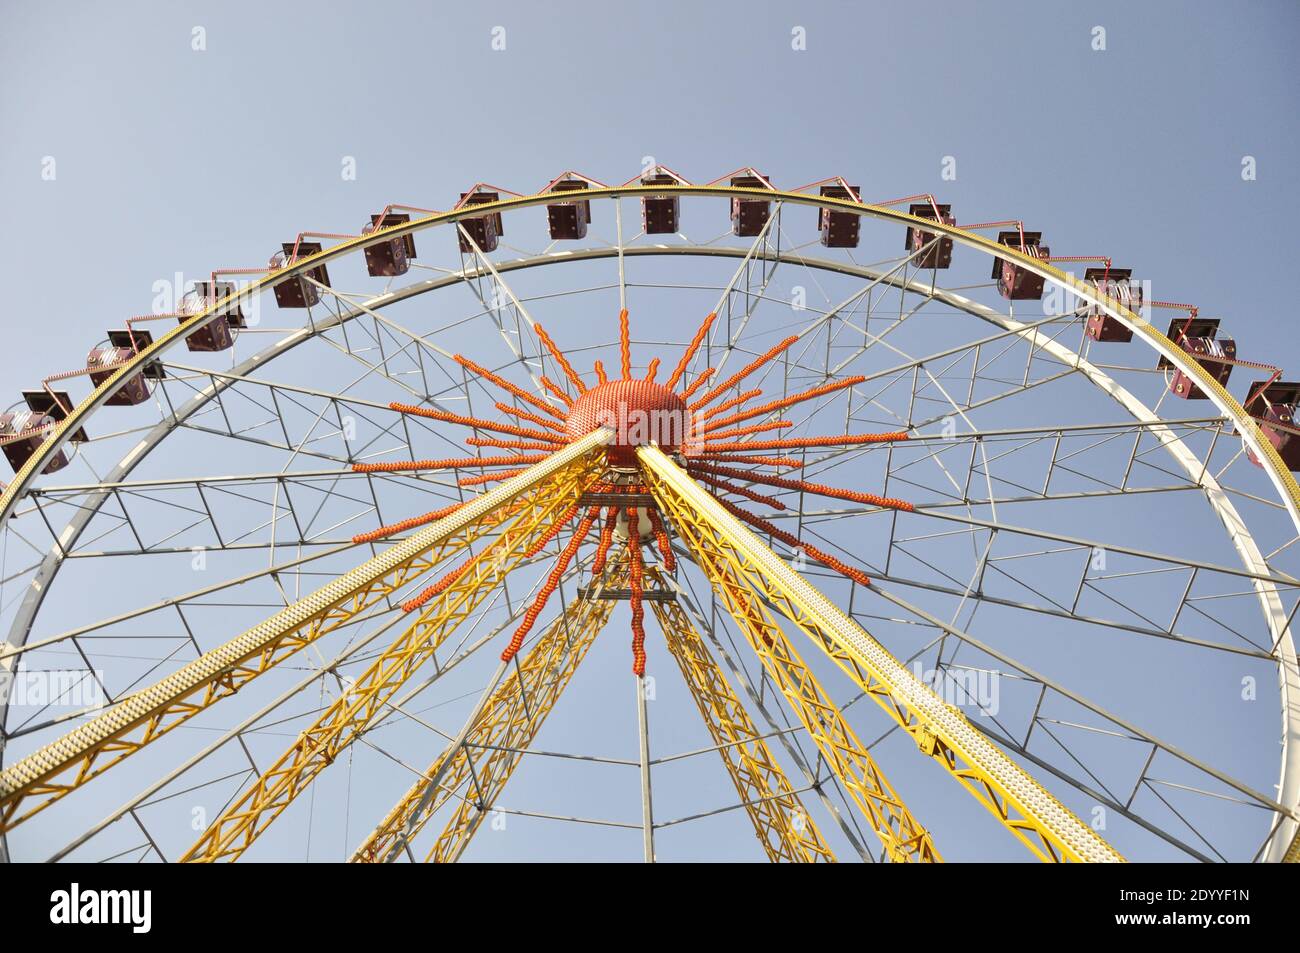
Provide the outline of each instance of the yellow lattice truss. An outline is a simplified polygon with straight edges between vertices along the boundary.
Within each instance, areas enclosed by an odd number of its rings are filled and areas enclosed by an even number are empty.
[[[232,640],[204,654],[155,684],[132,695],[0,772],[0,830],[7,831],[220,700],[322,636],[358,620],[370,608],[387,599],[430,570],[511,521],[553,512],[564,490],[596,475],[608,432],[598,430],[517,477],[471,501],[451,515],[387,549]]]
[[[778,764],[683,608],[677,602],[655,602],[651,606],[665,637],[670,654],[675,659],[768,858],[774,862],[833,862],[834,856]]]
[[[498,687],[460,744],[453,745],[431,764],[351,858],[353,862],[391,861],[416,837],[434,815],[452,798],[460,799],[444,830],[426,855],[425,861],[452,862],[458,860],[498,797],[613,610],[613,601],[597,598],[578,598],[549,626],[520,663]],[[626,572],[612,567],[607,585],[624,585]]]
[[[918,746],[955,778],[1039,858],[1046,861],[1121,861],[1119,854],[975,728],[955,706],[948,705],[814,587],[787,565],[657,448],[643,446],[637,450],[643,475],[662,511],[672,519],[679,534],[735,620],[789,698],[786,685],[803,688],[797,677],[770,664],[791,649],[763,604],[772,604],[826,653],[917,742]],[[873,798],[865,787],[854,792],[864,810],[891,808],[890,824],[906,820],[908,828],[889,827],[905,846],[927,837],[884,784]],[[822,713],[833,721],[837,710],[827,699]]]
[[[236,860],[323,770],[391,705],[395,694],[519,564],[571,514],[585,491],[604,478],[606,431],[599,431],[563,449],[234,639],[8,768],[0,778],[0,816],[9,828],[128,756],[309,643],[353,621],[459,551],[472,552],[466,570],[447,575],[414,610],[398,636],[209,827],[182,859],[188,861]],[[658,449],[643,447],[637,451],[645,484],[822,756],[827,769],[853,799],[892,861],[940,861],[933,843],[790,642],[773,610],[802,630],[919,744],[1042,860],[1121,860],[1117,853],[798,574]],[[460,858],[613,610],[600,586],[619,589],[628,582],[628,564],[622,558],[607,569],[600,583],[564,609],[523,658],[501,666],[462,735],[430,767],[353,856],[356,861],[392,860],[442,808],[456,799],[445,828],[423,859],[442,862]],[[835,858],[680,604],[654,599],[651,607],[768,858],[806,863]],[[660,570],[651,565],[645,575],[653,590],[665,589]]]
[[[756,597],[731,571],[723,549],[701,546],[688,518],[684,527],[682,508],[664,507],[675,522],[680,535],[713,585],[724,607],[801,724],[816,745],[832,774],[839,779],[880,841],[891,862],[937,862],[941,860],[929,834],[890,785],[884,773],[775,620]]]
[[[1300,863],[1300,832],[1294,837],[1288,849],[1283,858],[1283,863]]]
[[[180,860],[192,862],[236,860],[342,750],[361,735],[405,682],[488,597],[509,571],[526,558],[530,546],[574,506],[584,490],[596,480],[601,470],[589,446],[586,452],[570,458],[569,463],[534,483],[535,492],[509,508],[511,513],[490,544],[479,552],[470,568],[421,609],[413,623],[351,683],[282,756],[216,819]]]

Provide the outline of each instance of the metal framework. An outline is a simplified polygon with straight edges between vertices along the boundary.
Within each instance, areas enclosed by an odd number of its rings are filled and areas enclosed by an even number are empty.
[[[795,678],[781,671],[783,684],[811,679],[774,621],[759,605],[760,599],[772,602],[860,685],[916,742],[923,753],[934,758],[1038,856],[1049,861],[1120,861],[1117,853],[975,729],[956,708],[945,703],[894,659],[880,644],[841,613],[656,448],[642,448],[637,452],[657,500],[670,515],[687,545],[742,627],[753,634],[752,645],[766,647]],[[869,760],[867,783],[860,786],[864,811],[873,800],[883,817],[871,812],[891,854],[914,851],[923,859],[934,858],[928,834],[911,818]],[[846,725],[840,729],[846,735],[825,745],[831,754],[854,745]],[[825,701],[809,713],[822,723],[838,719]]]
[[[410,843],[441,806],[456,797],[457,805],[451,819],[425,856],[426,861],[453,862],[459,858],[491,808],[613,610],[613,601],[592,597],[574,601],[548,628],[518,666],[496,688],[489,703],[474,715],[466,733],[436,759],[353,855],[353,862],[391,861],[404,851],[410,854]],[[610,575],[610,584],[618,584],[624,574],[614,570]]]
[[[680,182],[602,188],[590,180],[583,199],[610,201],[617,238],[608,246],[494,259],[472,223],[554,199],[547,191],[434,214],[322,249],[198,313],[136,354],[56,425],[0,497],[6,537],[45,555],[6,576],[29,588],[12,616],[5,670],[45,652],[75,651],[109,699],[58,738],[59,716],[5,723],[5,748],[43,741],[0,773],[0,832],[9,837],[40,812],[298,653],[397,613],[398,637],[385,649],[353,656],[354,676],[322,661],[316,680],[337,690],[276,762],[258,767],[182,860],[237,859],[333,761],[370,741],[380,724],[419,723],[400,699],[424,664],[504,592],[511,618],[540,612],[555,584],[563,590],[600,520],[574,506],[619,509],[592,487],[610,482],[602,434],[565,444],[565,411],[588,387],[575,367],[585,348],[561,349],[532,315],[548,298],[514,289],[508,276],[554,262],[616,261],[619,306],[628,305],[629,261],[685,255],[738,261],[709,318],[679,359],[664,353],[672,384],[714,402],[705,413],[707,455],[682,469],[657,450],[638,450],[642,488],[629,484],[628,525],[649,514],[663,521],[629,551],[661,554],[641,570],[649,588],[618,575],[575,592],[526,654],[502,662],[468,721],[353,858],[395,860],[441,811],[446,825],[423,859],[458,860],[511,777],[619,599],[650,604],[688,692],[765,853],[772,860],[833,860],[831,847],[681,605],[667,539],[673,536],[758,664],[747,707],[760,711],[770,688],[796,719],[777,735],[825,805],[825,785],[853,805],[890,860],[939,860],[930,836],[885,777],[838,702],[793,648],[777,617],[803,632],[888,718],[1042,860],[1116,860],[1120,855],[1027,773],[1030,767],[1195,859],[1224,859],[1219,847],[1170,797],[1220,799],[1271,812],[1273,825],[1254,856],[1296,860],[1295,659],[1290,633],[1300,581],[1284,568],[1296,536],[1251,532],[1261,510],[1299,528],[1297,486],[1258,424],[1199,363],[1128,307],[1040,259],[952,224],[833,196]],[[1197,757],[1005,652],[975,630],[975,613],[1014,612],[1046,629],[1059,622],[1278,668],[1283,706],[1282,783],[1274,796]],[[215,552],[265,556],[265,567],[97,621],[30,637],[50,584],[63,567],[123,557],[189,558],[195,532],[211,533]],[[1191,494],[1208,501],[1241,564],[1042,527],[1014,507]],[[175,361],[165,353],[236,301],[298,277],[320,294],[306,325],[228,371]],[[142,367],[162,359],[158,422],[141,442],[128,430],[95,440],[138,443],[102,481],[36,479],[68,437]],[[1008,261],[1077,297],[1078,309],[1029,321],[936,286],[937,273],[916,263],[941,237]],[[770,201],[773,212],[748,248],[693,241],[658,246],[624,234],[623,201],[702,197]],[[1216,413],[1173,416],[1134,395],[1135,369],[1102,363],[1064,338],[1088,306],[1103,310],[1203,389]],[[463,239],[460,265],[381,295],[344,293],[312,277],[318,264],[446,224]],[[931,242],[879,267],[815,258],[787,239],[785,209],[803,205],[926,230]],[[388,314],[397,302],[455,285],[469,288],[509,359],[501,364],[471,362],[443,348],[439,329],[418,333]],[[95,673],[99,639],[174,611],[195,657],[162,679],[125,684]],[[1027,725],[968,718],[907,669],[923,654],[951,681],[985,664],[1038,695]],[[168,436],[182,432],[280,456],[285,465],[226,475],[129,478],[133,467]],[[1130,419],[1019,426],[977,425],[981,411],[1079,378],[1105,392]],[[833,273],[860,284],[811,314],[781,351],[762,341],[756,313],[773,301],[777,267]],[[206,601],[270,585],[286,607],[243,635],[208,649],[193,620]],[[327,387],[264,376],[263,366],[314,340],[357,369],[355,381]],[[985,322],[989,335],[913,357],[903,335],[936,302]],[[688,820],[656,817],[651,798],[650,716],[640,671],[637,698],[641,818],[607,825],[641,831],[646,859],[654,859],[656,835]],[[906,446],[798,443],[783,432],[836,412],[843,432],[890,423],[910,436]],[[1141,768],[1117,785],[1093,769],[1070,735],[1111,736],[1147,750]],[[527,611],[497,585],[555,540],[559,561]],[[913,657],[895,657],[866,630],[872,618],[893,625],[887,605],[934,635]],[[1164,620],[1124,601],[1130,579],[1177,591]],[[883,531],[882,557],[847,550],[836,524],[849,518]],[[1074,556],[1074,580],[1060,592],[1015,570]],[[838,475],[878,467],[873,493],[833,494]],[[1277,494],[1273,501],[1234,477],[1249,451]],[[631,334],[623,313],[622,377],[639,347],[660,354],[669,342]],[[1249,599],[1263,611],[1263,630],[1242,629],[1225,608]],[[160,856],[137,797],[98,828],[128,816]],[[473,427],[474,463],[448,437],[447,421]],[[954,540],[970,544],[970,564],[957,571],[943,560]],[[492,414],[476,409],[503,382],[513,388]],[[354,570],[336,568],[360,545],[377,554]],[[397,389],[398,401],[375,400],[365,389],[376,380]],[[859,368],[868,350],[897,360]],[[774,509],[761,516],[736,512],[741,502]],[[245,746],[256,718],[229,734]],[[555,536],[579,520],[568,548]],[[303,596],[316,573],[332,581]],[[1162,804],[1184,827],[1157,819]],[[250,500],[268,515],[248,523]],[[435,566],[447,575],[418,589]],[[790,550],[798,573],[774,552]]]
[[[572,447],[529,470],[511,490],[535,490],[528,498],[508,504],[498,503],[493,512],[509,514],[490,543],[459,570],[394,641],[250,788],[215,820],[182,859],[189,861],[235,860],[343,749],[357,737],[405,682],[490,595],[493,587],[519,563],[599,474],[598,454],[609,434],[597,430]]]
[[[809,862],[834,861],[834,855],[738,697],[732,689],[685,610],[676,601],[651,603],[670,652],[679,668],[770,862]]]

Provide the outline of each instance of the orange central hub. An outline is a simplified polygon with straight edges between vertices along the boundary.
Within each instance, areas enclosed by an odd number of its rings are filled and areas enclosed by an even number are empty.
[[[584,392],[577,398],[564,421],[570,438],[579,438],[602,426],[609,427],[615,435],[607,449],[608,462],[613,466],[632,467],[636,466],[635,447],[654,443],[666,452],[674,452],[684,444],[690,435],[691,414],[684,399],[664,385],[642,380],[610,380]]]

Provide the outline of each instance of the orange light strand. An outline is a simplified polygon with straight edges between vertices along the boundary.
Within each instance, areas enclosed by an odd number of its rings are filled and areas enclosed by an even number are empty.
[[[630,328],[627,309],[622,309],[619,316],[620,328],[620,351],[622,379],[629,380],[631,373],[630,348]]]
[[[692,477],[708,484],[721,491],[731,493],[771,507],[778,510],[785,510],[787,506],[778,499],[761,494],[746,487],[740,486],[693,467],[688,467],[688,474]]]
[[[712,475],[735,478],[767,486],[806,492],[811,494],[910,512],[915,510],[914,504],[904,500],[833,487],[822,484],[754,473],[706,463],[693,464],[693,469]]]
[[[549,379],[546,375],[541,375],[538,380],[541,385],[550,393],[557,398],[568,407],[572,407],[573,401],[566,392],[554,382]]]
[[[540,324],[534,324],[534,329],[539,339],[559,365],[569,380],[575,387],[580,395],[587,390],[583,381],[570,364],[568,360]]]
[[[562,425],[533,413],[501,402],[495,402],[494,406],[500,411],[506,414],[547,428],[567,437],[567,433]]]
[[[579,510],[576,504],[569,508],[561,518],[551,525],[546,532],[525,551],[524,558],[527,559],[535,556],[558,535],[562,528],[570,522]]]
[[[482,485],[496,481],[509,479],[527,472],[526,468],[464,477],[458,479],[458,485],[462,487],[469,487]]]
[[[630,594],[633,665],[633,672],[638,678],[645,674],[646,666],[643,595],[643,569],[639,535],[636,530],[637,522],[637,507],[629,507],[627,511],[629,523],[629,537],[628,542],[630,562],[629,582]]]
[[[446,574],[433,584],[422,591],[416,596],[404,602],[400,606],[403,612],[408,613],[421,608],[433,598],[450,588],[470,567],[478,557],[471,557],[463,563]]]
[[[591,568],[593,576],[601,574],[604,570],[617,521],[618,509],[610,506],[607,511],[606,519],[601,531],[600,538]]]
[[[666,385],[670,389],[677,385],[691,360],[702,344],[712,324],[716,318],[716,312],[711,312],[705,318],[675,368]]]
[[[730,439],[747,435],[789,428],[793,426],[793,421],[777,420],[714,433],[704,438],[703,444],[707,445],[719,440]]]
[[[455,469],[474,467],[516,466],[524,464],[532,464],[544,461],[548,455],[529,455],[518,454],[509,456],[452,458],[432,460],[402,461],[382,463],[358,463],[352,465],[353,471],[359,473],[382,472],[402,472],[424,470]]]
[[[488,430],[545,442],[555,445],[563,445],[567,442],[548,433],[478,419],[448,412],[395,403],[389,404],[392,409],[406,414]]]
[[[772,412],[864,382],[866,377],[856,376],[844,380],[819,386],[781,399],[766,403],[714,422],[705,428],[706,432],[720,426],[736,423]]]
[[[675,555],[672,550],[670,540],[659,512],[652,507],[646,509],[658,547],[662,563],[666,571],[672,572],[676,569]]]
[[[759,396],[763,393],[761,389],[754,389],[743,393],[699,415],[697,419],[700,424],[717,415],[740,405],[754,398]]]
[[[785,339],[752,361],[721,384],[713,388],[688,408],[693,411],[706,405],[761,367],[770,362],[799,340],[796,334]]]
[[[801,469],[804,464],[800,460],[788,457],[751,456],[744,455],[718,454],[706,452],[697,458],[711,462],[731,462],[794,469]]]
[[[399,522],[382,526],[377,529],[353,536],[353,542],[359,544],[371,542],[434,522],[451,514],[466,503],[459,502],[420,516],[406,519]]]
[[[847,435],[840,437],[810,437],[711,445],[706,452],[754,451],[831,447],[904,441],[910,437],[906,432],[857,435]]]
[[[866,574],[831,555],[803,542],[796,536],[778,528],[770,522],[728,501],[719,499],[719,503],[736,517],[765,532],[789,547],[812,557],[834,571],[864,586],[871,586],[871,580]]]
[[[565,415],[560,412],[546,402],[532,395],[472,360],[458,354],[453,356],[454,360],[470,371],[496,384],[503,389],[522,400],[560,420],[564,421]]]
[[[524,640],[539,616],[590,529],[598,511],[598,507],[592,507],[580,522],[568,544],[557,559],[546,581],[538,593],[515,632],[509,644],[500,657],[503,662],[510,662],[522,647]]]
[[[506,440],[490,437],[473,436],[466,438],[465,443],[470,446],[495,448],[500,449],[554,451],[555,447],[553,444],[518,440]]]
[[[715,368],[706,368],[681,395],[683,400],[689,400],[703,385],[715,375]]]

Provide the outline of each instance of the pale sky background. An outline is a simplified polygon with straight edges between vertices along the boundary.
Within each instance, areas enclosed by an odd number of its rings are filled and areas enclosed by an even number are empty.
[[[578,167],[607,182],[629,178],[648,154],[698,181],[753,163],[787,186],[842,173],[882,198],[935,189],[958,208],[1048,224],[1056,243],[1107,254],[1228,321],[1237,335],[1300,369],[1300,330],[1279,287],[1294,266],[1298,245],[1288,227],[1300,211],[1295,51],[1300,35],[1300,6],[1285,0],[1224,7],[1213,3],[1011,3],[992,10],[972,4],[740,3],[328,3],[311,9],[260,3],[9,3],[0,34],[0,207],[9,226],[0,238],[0,274],[8,280],[3,322],[20,340],[0,354],[1,402],[43,373],[78,366],[86,348],[129,315],[149,310],[154,282],[179,270],[192,277],[222,264],[254,264],[299,228],[352,229],[360,211],[399,199],[445,208],[465,186],[480,179],[530,191],[564,168]],[[944,155],[957,158],[957,182],[939,180]],[[790,50],[794,25],[807,28],[807,52]],[[357,157],[357,181],[339,178],[344,155]],[[491,29],[506,27],[507,51],[491,51]],[[1106,27],[1107,51],[1090,49],[1094,25]],[[1257,181],[1240,178],[1245,154],[1257,158]],[[190,50],[195,25],[207,29],[207,51]],[[40,179],[44,156],[57,160],[55,182]]]
[[[0,409],[48,373],[78,367],[105,330],[150,309],[155,281],[204,276],[212,267],[261,265],[280,241],[303,229],[350,231],[389,200],[445,208],[478,179],[530,193],[568,167],[612,183],[631,178],[649,155],[698,182],[753,164],[785,187],[841,173],[876,200],[932,190],[967,222],[1016,217],[1046,232],[1057,254],[1107,254],[1152,282],[1157,297],[1197,303],[1237,338],[1244,358],[1276,362],[1300,377],[1300,327],[1289,292],[1299,246],[1291,229],[1300,209],[1295,51],[1300,40],[1300,5],[1282,0],[1227,8],[1215,3],[653,3],[328,3],[310,7],[250,3],[4,3],[0,31],[0,272],[7,291],[0,318],[8,346],[0,350]],[[939,178],[945,156],[956,158],[956,182]],[[807,51],[790,49],[794,27],[806,29]],[[356,181],[339,176],[346,156],[356,157]],[[1106,28],[1106,51],[1092,50],[1094,26]],[[195,26],[206,31],[206,50],[190,48]],[[505,27],[506,50],[490,47],[496,26]],[[1257,178],[1244,182],[1241,162],[1253,156]],[[41,179],[47,156],[55,161],[56,179]]]

